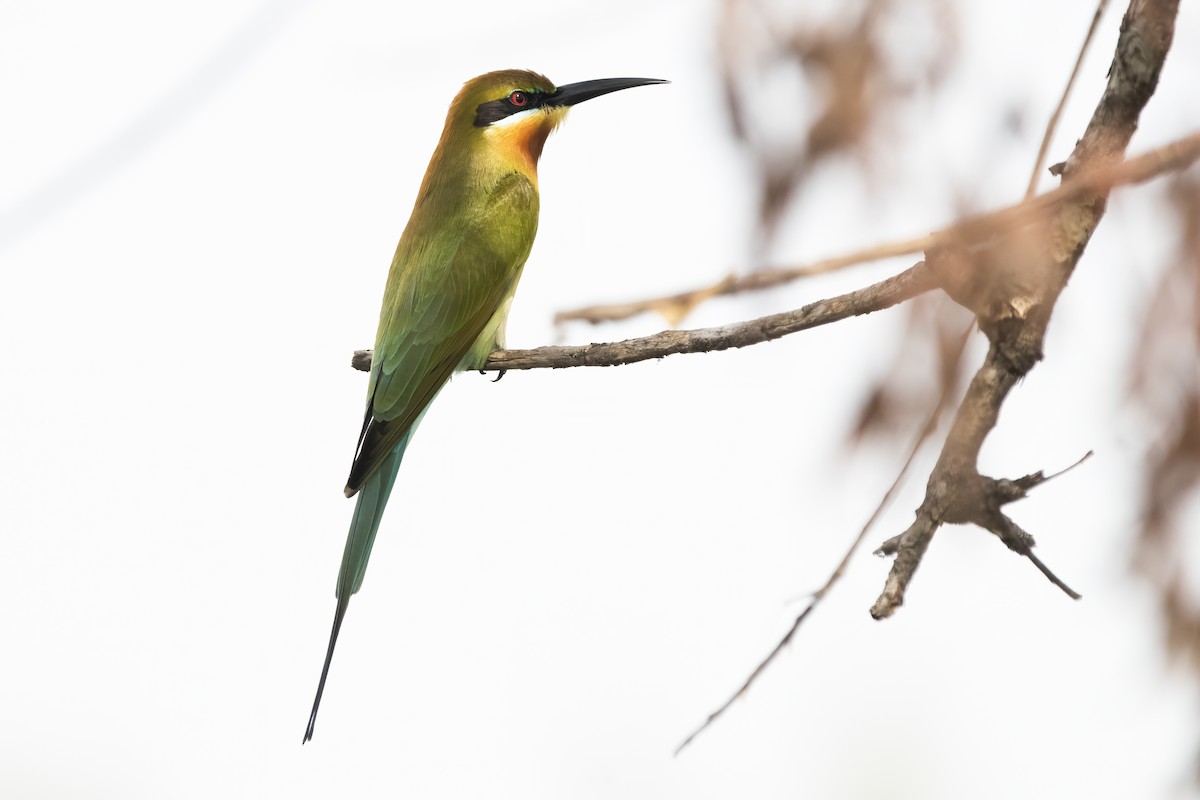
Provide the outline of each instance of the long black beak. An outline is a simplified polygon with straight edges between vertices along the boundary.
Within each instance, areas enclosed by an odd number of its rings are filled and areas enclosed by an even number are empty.
[[[564,106],[568,107],[613,92],[629,88],[647,85],[670,83],[662,79],[634,78],[610,78],[585,81],[566,85],[559,87],[544,100],[547,105]]]

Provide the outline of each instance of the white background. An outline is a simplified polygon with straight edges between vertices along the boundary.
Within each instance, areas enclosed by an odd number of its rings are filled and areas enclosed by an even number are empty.
[[[386,268],[452,97],[465,78],[497,68],[531,67],[560,82],[628,75],[671,78],[672,86],[635,89],[579,106],[542,157],[542,227],[508,327],[511,346],[602,341],[657,331],[663,321],[647,316],[598,329],[551,327],[555,309],[693,287],[749,265],[754,185],[723,117],[714,56],[715,2],[296,3],[7,3],[0,6],[0,282],[0,795],[7,798],[414,797],[434,798],[1157,797],[1188,791],[1198,701],[1188,674],[1163,662],[1152,595],[1127,572],[1145,433],[1124,406],[1130,333],[1170,244],[1155,186],[1120,191],[1058,308],[1043,364],[1013,393],[981,466],[1006,477],[1065,466],[1092,448],[1097,457],[1010,510],[1039,539],[1041,556],[1086,598],[1075,604],[987,534],[965,528],[940,531],[896,618],[877,624],[866,614],[890,565],[867,552],[912,520],[932,452],[832,595],[751,691],[677,759],[671,752],[770,649],[863,523],[904,459],[900,448],[842,449],[863,392],[895,355],[903,315],[890,311],[739,352],[679,357],[617,369],[463,375],[440,397],[408,453],[363,590],[351,604],[313,743],[300,745],[333,610],[332,589],[352,505],[341,494],[360,420],[366,376],[347,367],[350,351],[372,343]],[[785,265],[943,226],[965,202],[982,210],[1019,199],[1042,131],[1094,9],[1080,0],[960,4],[964,37],[945,98],[893,121],[900,159],[885,158],[871,186],[836,168],[814,178],[769,260]],[[1198,127],[1200,16],[1185,2],[1174,51],[1131,149],[1138,153]],[[903,260],[701,307],[687,325],[720,324],[792,307],[897,272]],[[1114,2],[1050,155],[1064,159],[1100,95],[1123,4]],[[1028,116],[1016,134],[1003,131],[1012,108]]]

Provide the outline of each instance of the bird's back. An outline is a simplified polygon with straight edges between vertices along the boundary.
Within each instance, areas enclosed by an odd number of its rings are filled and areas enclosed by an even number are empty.
[[[389,453],[457,368],[481,367],[503,322],[496,314],[503,315],[532,246],[538,221],[538,195],[535,185],[519,170],[489,170],[486,164],[425,187],[396,251],[388,277],[376,340],[364,427],[346,490],[351,495]]]

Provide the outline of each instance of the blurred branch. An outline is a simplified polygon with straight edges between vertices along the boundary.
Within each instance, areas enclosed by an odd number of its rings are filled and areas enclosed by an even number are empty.
[[[757,226],[750,258],[751,276],[727,276],[706,287],[641,302],[606,304],[562,312],[555,317],[556,324],[577,319],[595,323],[626,318],[649,310],[662,314],[668,326],[677,328],[689,312],[711,297],[761,289],[865,261],[920,252],[926,245],[919,241],[883,245],[847,257],[827,259],[801,267],[761,271],[763,258],[791,209],[816,187],[812,178],[828,165],[854,162],[867,174],[881,151],[895,142],[894,122],[907,98],[934,90],[945,79],[956,56],[958,34],[951,0],[872,0],[839,4],[779,3],[772,0],[723,0],[717,7],[715,59],[720,81],[720,100],[734,141],[739,147]],[[927,36],[927,44],[917,47],[892,35],[896,25],[918,25]],[[787,114],[780,113],[780,100],[793,97]]]
[[[571,321],[583,321],[593,324],[621,320],[646,312],[659,312],[671,322],[681,320],[696,307],[711,298],[767,289],[803,278],[827,273],[863,263],[920,252],[932,244],[933,236],[923,236],[918,238],[881,244],[839,256],[820,260],[797,267],[766,269],[740,276],[731,274],[713,285],[675,294],[624,303],[595,305],[556,313],[553,320],[556,325]]]
[[[1048,123],[1040,145],[1025,196],[1026,201],[1035,195],[1042,168],[1054,133],[1071,91],[1073,88],[1086,54],[1097,30],[1102,16],[1108,5],[1109,0],[1099,0],[1092,20],[1060,99]]]
[[[1200,364],[1200,174],[1179,175],[1168,188],[1167,197],[1179,240],[1142,312],[1141,332],[1129,358],[1130,392],[1145,418],[1145,470],[1141,492],[1141,522],[1131,551],[1131,565],[1152,589],[1160,610],[1161,631],[1167,655],[1200,673],[1200,597],[1194,589],[1200,585],[1200,562],[1189,556],[1195,539],[1195,502],[1200,490],[1200,369],[1195,365]]]
[[[946,292],[973,312],[991,343],[983,364],[972,380],[928,482],[926,495],[910,528],[885,545],[884,553],[896,556],[884,588],[870,612],[877,619],[889,616],[903,603],[905,592],[937,528],[946,523],[973,523],[998,535],[1011,549],[1027,554],[1034,541],[1001,512],[1002,505],[1025,494],[1019,481],[996,480],[979,474],[976,463],[985,438],[994,427],[1007,394],[1042,357],[1042,343],[1055,304],[1105,211],[1109,181],[1135,129],[1140,113],[1153,94],[1173,36],[1178,0],[1132,0],[1124,18],[1106,89],[1085,132],[1061,171],[1065,185],[1047,195],[1070,194],[1036,224],[983,245],[947,241],[926,258]],[[1034,563],[1065,589],[1039,561]],[[1139,158],[1120,166],[1129,168]],[[1200,139],[1196,134],[1183,142]]]
[[[929,252],[942,254],[929,264],[939,266],[934,279],[923,261],[892,277],[859,290],[809,304],[798,309],[729,325],[691,330],[671,330],[621,342],[572,346],[547,346],[529,350],[505,350],[494,352],[484,369],[488,371],[587,366],[615,366],[682,353],[708,352],[754,345],[800,331],[887,308],[941,285],[953,298],[974,311],[971,297],[984,289],[994,289],[1012,275],[998,264],[984,263],[981,270],[959,262],[954,268],[946,255],[968,245],[1046,221],[1052,215],[1062,227],[1082,225],[1093,214],[1087,237],[1103,210],[1103,195],[1114,186],[1144,182],[1159,175],[1185,168],[1200,158],[1200,133],[1196,133],[1122,163],[1091,168],[1092,162],[1080,162],[1063,186],[1025,202],[985,214],[966,218],[947,229],[919,240]],[[355,369],[370,370],[371,350],[358,350],[351,360]],[[1080,254],[1086,241],[1081,230],[1061,230],[1061,242],[1076,241]],[[1085,137],[1076,149],[1095,144]],[[993,243],[988,252],[999,252]]]

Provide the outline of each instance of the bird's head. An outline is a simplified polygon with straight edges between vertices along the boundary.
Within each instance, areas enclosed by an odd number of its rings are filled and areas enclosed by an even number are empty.
[[[533,177],[536,173],[536,165],[548,136],[563,120],[571,106],[622,89],[667,82],[659,79],[619,78],[592,80],[557,87],[543,75],[523,70],[504,70],[485,74],[467,82],[451,106],[447,121],[447,133],[453,130],[470,137],[475,148],[514,164]]]

